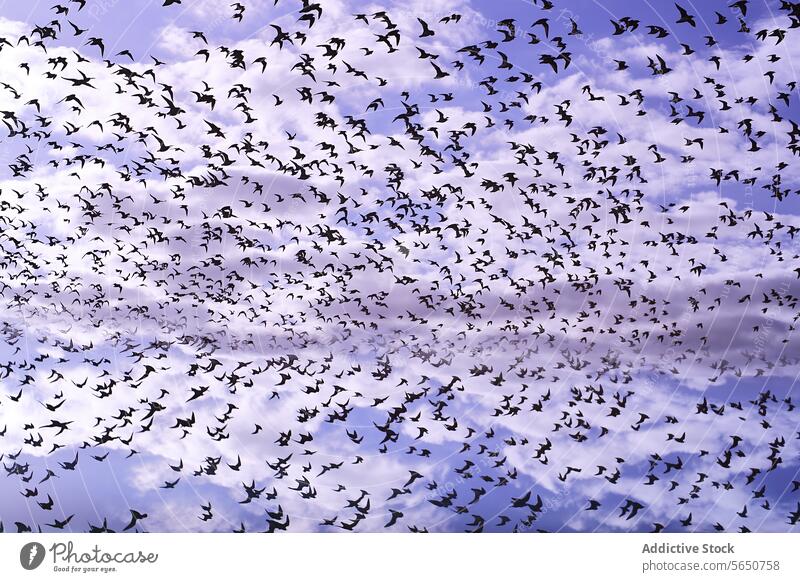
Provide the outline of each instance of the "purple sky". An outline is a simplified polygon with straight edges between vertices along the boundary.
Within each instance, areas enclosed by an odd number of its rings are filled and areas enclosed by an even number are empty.
[[[0,351],[0,453],[7,475],[0,479],[0,518],[6,530],[84,531],[93,526],[144,531],[653,531],[792,531],[798,518],[797,321],[799,277],[796,35],[793,15],[775,2],[682,2],[695,23],[681,22],[674,3],[417,1],[392,4],[243,0],[241,12],[232,3],[188,0],[164,8],[163,2],[0,2],[0,199],[0,285],[4,302]]]

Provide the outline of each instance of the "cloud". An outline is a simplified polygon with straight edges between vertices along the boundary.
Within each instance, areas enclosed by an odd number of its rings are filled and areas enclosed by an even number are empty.
[[[798,178],[789,145],[793,110],[775,97],[791,83],[795,43],[742,45],[725,38],[714,50],[722,65],[641,34],[592,42],[570,36],[568,19],[554,17],[548,40],[528,46],[525,34],[508,43],[479,5],[458,1],[390,6],[329,2],[313,27],[279,4],[247,1],[241,28],[228,6],[196,1],[152,23],[161,63],[145,57],[144,39],[131,59],[50,41],[43,52],[28,24],[0,19],[0,33],[29,39],[0,50],[6,85],[0,95],[6,129],[2,248],[4,404],[9,413],[2,451],[22,451],[6,469],[12,476],[58,470],[59,508],[122,529],[134,508],[149,513],[140,526],[151,531],[266,530],[270,512],[287,514],[293,531],[383,531],[394,510],[403,513],[393,531],[486,529],[649,530],[656,521],[671,530],[691,512],[700,531],[714,526],[784,532],[787,494],[797,462],[792,388],[796,377],[796,209],[775,196],[790,197]],[[556,27],[576,53],[569,68],[554,76],[536,57],[556,52]],[[51,518],[30,503],[13,517],[40,526]],[[673,71],[652,76],[646,62],[659,54]],[[639,519],[618,512],[629,498],[645,505]],[[630,62],[627,71],[608,71],[610,56]],[[486,59],[483,65],[460,49],[474,43]],[[602,502],[602,512],[583,511],[588,497]],[[117,482],[110,488],[99,475],[107,466]],[[419,17],[437,32],[422,39]],[[450,74],[436,81],[430,60]],[[243,504],[248,486],[265,492]],[[77,471],[62,467],[78,455]],[[735,517],[745,503],[750,519]],[[203,29],[209,44],[191,33]]]

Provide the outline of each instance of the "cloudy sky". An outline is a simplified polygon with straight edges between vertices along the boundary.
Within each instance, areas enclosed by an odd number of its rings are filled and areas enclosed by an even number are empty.
[[[0,349],[0,453],[6,473],[0,480],[0,518],[6,530],[83,531],[95,527],[134,531],[792,531],[798,518],[797,336],[800,223],[796,71],[798,10],[773,1],[653,3],[565,1],[363,3],[354,1],[228,0],[39,2],[0,2],[0,236],[3,309]]]

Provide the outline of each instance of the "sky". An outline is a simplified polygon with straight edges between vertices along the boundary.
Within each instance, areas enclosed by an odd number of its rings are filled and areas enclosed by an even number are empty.
[[[395,2],[211,0],[45,2],[0,2],[0,285],[3,303],[0,373],[0,520],[5,531],[141,531],[452,532],[795,531],[800,516],[797,395],[800,226],[795,28],[800,15],[773,1],[680,3],[693,20],[684,23],[674,2],[490,1]]]

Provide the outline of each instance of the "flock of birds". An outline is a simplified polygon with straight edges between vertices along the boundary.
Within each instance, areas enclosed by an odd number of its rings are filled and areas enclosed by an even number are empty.
[[[800,22],[800,3],[774,2],[772,24],[759,28],[753,1],[722,2],[702,16],[666,2],[658,20],[615,15],[602,34],[628,56],[590,51],[574,4],[532,0],[511,18],[476,25],[472,8],[432,17],[399,8],[352,14],[332,23],[323,1],[276,0],[280,16],[240,43],[220,33],[264,18],[246,3],[222,4],[226,18],[215,30],[185,30],[179,57],[122,47],[94,31],[89,0],[69,0],[51,7],[52,19],[0,39],[0,139],[4,161],[0,207],[0,291],[4,306],[0,334],[0,455],[4,488],[12,483],[21,496],[0,501],[4,531],[536,531],[540,530],[747,531],[796,527],[800,519],[797,412],[792,390],[800,356],[797,339],[800,221],[792,221],[800,131],[795,121],[797,84],[786,56]],[[110,485],[95,475],[102,465],[138,485],[125,494],[140,501],[103,510],[70,506],[81,488],[100,499]],[[767,98],[725,76],[733,67],[763,81]],[[168,21],[193,2],[165,0],[161,9]],[[631,86],[615,94],[608,88],[614,75],[630,75]],[[676,80],[699,62],[713,73]],[[663,128],[648,144],[639,128],[651,123]],[[713,194],[694,198],[680,187],[690,174],[694,190]],[[752,47],[734,62],[727,46]]]

